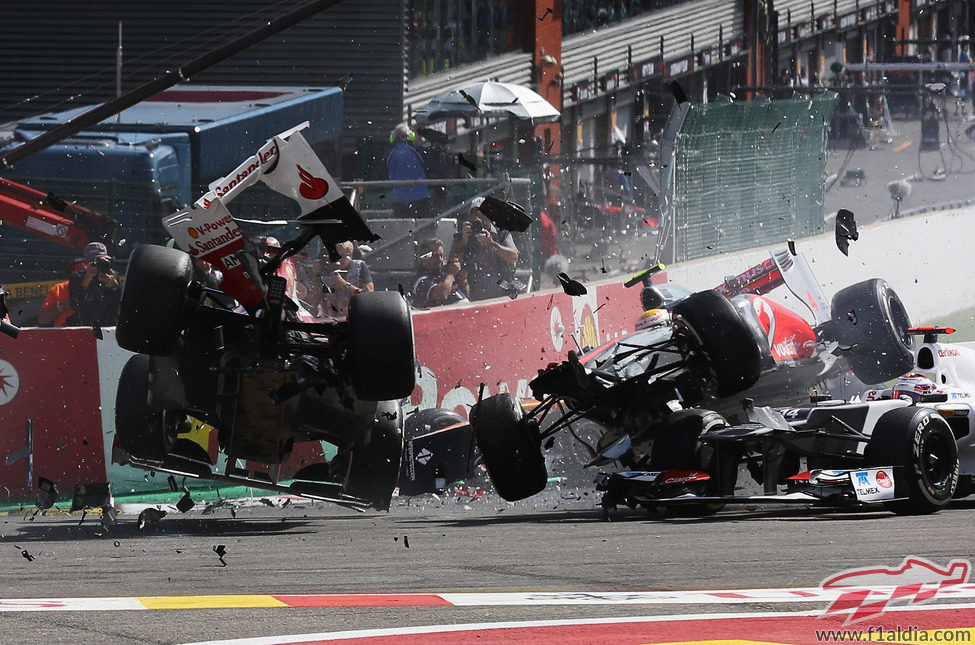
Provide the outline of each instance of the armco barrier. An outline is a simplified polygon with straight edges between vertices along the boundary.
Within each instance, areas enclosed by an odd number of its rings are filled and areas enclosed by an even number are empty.
[[[168,489],[167,478],[147,476],[147,472],[111,463],[116,385],[122,368],[130,353],[117,347],[113,328],[103,329],[103,339],[97,340],[89,327],[64,329],[25,329],[16,340],[0,335],[0,505],[32,504],[40,476],[59,484],[62,499],[70,500],[72,489],[78,483],[111,481],[115,495],[147,493]],[[638,289],[624,290],[619,279],[591,287],[587,296],[570,297],[559,291],[547,291],[521,297],[415,312],[414,324],[419,371],[418,385],[406,407],[407,412],[418,408],[443,407],[455,409],[465,416],[483,381],[486,395],[506,391],[525,396],[529,379],[547,363],[561,360],[574,345],[594,345],[630,330],[639,312]],[[215,488],[212,483],[189,481],[190,488]]]

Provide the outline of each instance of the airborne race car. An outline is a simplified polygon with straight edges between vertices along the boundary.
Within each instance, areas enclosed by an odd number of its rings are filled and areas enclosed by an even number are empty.
[[[645,327],[580,357],[571,351],[567,361],[543,369],[530,385],[538,404],[526,414],[508,393],[481,400],[471,410],[471,422],[485,465],[498,493],[507,500],[523,499],[544,489],[547,475],[542,449],[558,431],[585,417],[604,428],[589,466],[618,462],[628,471],[599,477],[606,509],[619,503],[650,506],[673,503],[699,513],[712,512],[732,500],[740,463],[765,487],[764,500],[795,501],[775,494],[780,483],[791,476],[793,489],[801,487],[800,459],[816,474],[806,477],[802,500],[885,502],[900,512],[936,511],[950,499],[957,481],[957,450],[949,425],[940,414],[896,400],[864,405],[848,413],[826,405],[793,427],[775,410],[739,404],[743,396],[759,392],[767,403],[790,405],[808,396],[808,387],[827,375],[849,369],[861,380],[873,383],[901,375],[913,365],[908,317],[897,295],[881,280],[870,280],[842,289],[828,305],[801,257],[774,253],[770,261],[726,282],[721,290],[736,292],[731,301],[716,290],[691,293],[669,286],[644,288],[643,301],[658,308],[645,314]],[[782,281],[810,304],[818,323],[812,327],[795,314],[755,293]],[[742,423],[730,427],[722,413]],[[789,344],[778,341],[787,326]],[[805,375],[801,384],[791,383],[797,373]],[[780,360],[783,348],[793,356]]]
[[[293,493],[355,507],[388,508],[399,474],[403,443],[403,417],[398,400],[410,395],[415,385],[413,330],[408,305],[397,292],[365,292],[352,296],[347,319],[322,322],[300,321],[296,304],[286,296],[286,279],[276,274],[280,263],[318,236],[330,252],[340,240],[377,240],[298,131],[301,126],[276,137],[219,183],[195,205],[163,220],[181,250],[149,245],[139,246],[132,254],[121,299],[117,336],[119,346],[137,353],[124,366],[118,387],[114,460],[142,468]],[[224,204],[258,179],[297,201],[301,209],[299,236],[284,245],[278,258],[262,265]],[[222,469],[207,448],[189,439],[190,416],[214,427]],[[292,473],[282,473],[281,466],[302,441],[317,447],[318,460]],[[219,292],[207,285],[194,270],[202,260],[223,273]],[[321,455],[321,441],[338,445],[338,457],[327,463]],[[281,484],[282,474],[293,482]]]

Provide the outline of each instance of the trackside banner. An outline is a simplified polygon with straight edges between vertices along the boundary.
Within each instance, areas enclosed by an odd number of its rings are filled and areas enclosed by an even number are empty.
[[[90,328],[25,329],[17,339],[0,336],[0,503],[32,505],[40,477],[58,483],[62,500],[69,499],[75,484],[111,481],[115,495],[168,490],[165,477],[148,477],[144,471],[111,463],[114,423],[115,393],[121,369],[131,354],[116,345],[113,328],[103,329],[103,340],[97,340]],[[479,303],[414,312],[416,351],[420,367],[419,383],[404,408],[407,413],[420,408],[442,407],[454,409],[466,416],[483,382],[485,396],[506,390],[520,397],[529,396],[528,382],[544,365],[564,359],[568,350],[581,346],[593,346],[631,330],[640,312],[638,289],[624,289],[621,283],[589,285],[589,294],[577,298],[553,291]]]

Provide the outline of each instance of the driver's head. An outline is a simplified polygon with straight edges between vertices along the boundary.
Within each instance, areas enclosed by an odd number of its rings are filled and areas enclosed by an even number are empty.
[[[265,250],[265,255],[272,257],[277,256],[281,251],[281,245],[279,240],[271,235],[265,238],[264,244]]]
[[[635,330],[651,329],[652,328],[670,324],[671,320],[670,313],[665,309],[656,308],[645,311],[637,320],[635,326]]]
[[[895,385],[893,389],[893,398],[907,398],[914,402],[919,402],[924,395],[932,394],[938,391],[937,385],[925,376],[918,374],[909,374],[900,378]]]

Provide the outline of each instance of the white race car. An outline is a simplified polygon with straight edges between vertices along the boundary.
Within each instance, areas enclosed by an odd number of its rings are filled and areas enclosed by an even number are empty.
[[[865,401],[892,399],[909,399],[920,406],[934,408],[948,423],[956,439],[960,466],[960,475],[955,497],[963,497],[972,493],[975,480],[975,348],[962,344],[941,344],[938,335],[954,333],[955,329],[940,327],[912,327],[910,333],[923,336],[922,343],[914,352],[914,370],[900,379],[892,388],[867,390],[861,398]]]
[[[975,350],[960,344],[941,344],[937,338],[954,330],[937,327],[912,327],[908,333],[923,336],[923,343],[914,350],[914,369],[889,388],[869,390],[849,402],[819,398],[811,405],[783,408],[755,407],[747,399],[740,413],[745,422],[729,426],[722,417],[710,410],[688,409],[672,414],[660,425],[645,469],[603,474],[597,478],[597,489],[603,492],[602,506],[608,511],[620,504],[650,508],[666,506],[702,514],[716,511],[727,503],[796,502],[838,506],[881,505],[900,514],[926,514],[942,509],[954,498],[972,494],[975,464]],[[759,495],[736,495],[735,490],[741,464],[764,491]]]

